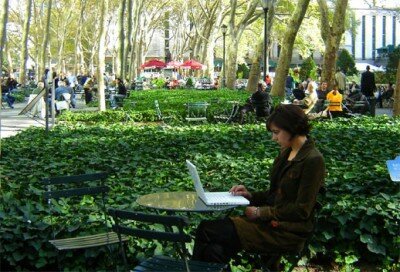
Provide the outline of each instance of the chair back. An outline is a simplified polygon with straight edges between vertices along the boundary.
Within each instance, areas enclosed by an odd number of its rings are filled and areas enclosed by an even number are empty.
[[[126,210],[109,209],[108,212],[113,218],[115,222],[112,227],[115,232],[119,234],[123,234],[145,239],[153,240],[166,241],[176,243],[185,243],[191,241],[191,237],[184,232],[184,227],[188,225],[188,221],[185,217],[175,216],[169,216],[152,214],[148,214],[140,212],[124,211]],[[140,224],[132,225],[128,225],[127,221],[139,223],[147,223],[148,225],[157,224],[164,226],[164,230],[151,230],[140,227]],[[175,226],[178,230],[173,230]]]
[[[85,196],[93,196],[95,201],[89,208],[97,208],[95,212],[99,212],[104,218],[104,225],[107,229],[107,222],[105,200],[106,196],[109,191],[109,187],[103,184],[109,175],[106,173],[103,172],[99,173],[88,174],[69,176],[61,176],[43,179],[42,182],[46,187],[47,189],[44,193],[44,198],[48,203],[52,217],[60,214],[58,211],[57,205],[53,205],[53,200],[55,201],[64,200],[59,203],[66,203],[72,209],[79,209],[81,212],[82,206],[82,202]],[[82,211],[82,216],[87,215],[88,211]]]
[[[141,238],[149,240],[154,240],[171,242],[175,244],[179,254],[183,260],[188,271],[188,254],[184,243],[191,242],[191,237],[184,232],[184,227],[188,225],[188,221],[187,218],[179,216],[168,216],[121,210],[113,209],[109,209],[108,212],[115,222],[112,227],[113,231],[120,235],[132,236],[136,238]],[[150,226],[160,225],[164,228],[155,228]],[[123,258],[126,263],[125,253],[123,250]]]
[[[190,102],[186,104],[187,110],[187,116],[185,119],[188,121],[207,121],[207,109],[209,105],[209,103],[205,102]]]
[[[160,109],[158,100],[154,100],[155,108],[156,113],[159,120],[163,120],[163,117]]]

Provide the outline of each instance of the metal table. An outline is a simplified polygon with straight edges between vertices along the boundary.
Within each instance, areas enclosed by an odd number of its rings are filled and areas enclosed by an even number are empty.
[[[153,193],[145,195],[139,197],[136,201],[139,205],[144,207],[171,212],[204,212],[227,211],[233,209],[237,207],[237,205],[212,205],[214,206],[207,205],[197,196],[196,192],[182,191],[184,192],[165,192]]]

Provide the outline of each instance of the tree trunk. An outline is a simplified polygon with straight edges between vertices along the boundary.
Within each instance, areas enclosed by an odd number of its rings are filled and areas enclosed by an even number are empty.
[[[41,79],[44,74],[44,71],[46,67],[47,56],[47,52],[49,40],[50,30],[50,24],[51,14],[52,4],[52,0],[48,0],[48,4],[47,13],[46,17],[47,17],[45,32],[42,47],[42,53],[41,62],[42,62],[40,66],[41,67],[41,71],[36,71],[40,73],[40,77]]]
[[[126,35],[125,46],[124,51],[124,55],[123,60],[124,58],[124,64],[122,72],[123,79],[126,80],[128,75],[128,57],[130,52],[132,48],[132,18],[133,10],[132,12],[133,6],[133,0],[128,0],[127,5],[127,14],[128,12],[127,21],[127,25],[128,27]],[[131,81],[130,77],[129,79],[129,83]]]
[[[58,27],[58,32],[60,35],[58,38],[59,47],[58,52],[57,71],[65,73],[65,68],[64,51],[65,41],[67,33],[67,26],[69,25],[72,12],[75,7],[71,6],[69,10],[66,11],[67,17],[62,17],[61,27],[59,29]]]
[[[84,17],[86,5],[86,0],[81,0],[80,5],[80,14],[78,24],[78,28],[76,32],[75,38],[74,59],[74,68],[73,72],[75,76],[76,75],[81,72],[84,72],[82,71],[81,70],[81,61],[83,57],[82,42],[82,30],[84,23]]]
[[[105,64],[105,51],[106,29],[106,23],[107,19],[106,17],[108,13],[108,0],[103,0],[101,5],[100,26],[99,30],[98,51],[98,71],[97,75],[98,81],[98,91],[99,107],[99,111],[106,111],[105,96],[105,84],[104,80]]]
[[[7,69],[9,73],[12,73],[14,69],[13,68],[13,60],[11,54],[10,45],[11,44],[7,43],[5,45],[5,52],[7,56],[8,65],[8,69]]]
[[[394,117],[400,116],[400,59],[398,62],[398,66],[396,80],[396,86],[394,96],[393,114]]]
[[[227,57],[226,78],[227,76],[226,85],[227,88],[234,89],[236,80],[237,60],[238,45],[244,30],[251,24],[259,18],[260,14],[254,12],[259,5],[259,1],[255,0],[247,2],[246,12],[239,17],[238,13],[238,4],[236,0],[230,0],[230,15],[228,27],[227,40]]]
[[[25,13],[25,17],[22,36],[21,45],[20,65],[19,76],[19,83],[23,86],[25,86],[26,80],[26,67],[28,56],[28,39],[30,23],[32,6],[32,0],[27,0]]]
[[[322,70],[321,81],[326,81],[331,88],[334,87],[335,81],[335,77],[337,53],[341,42],[342,35],[345,31],[345,25],[346,9],[348,4],[348,0],[337,0],[335,5],[335,9],[332,23],[329,22],[329,13],[327,4],[325,0],[318,0],[321,16],[321,35],[325,44],[325,51],[323,61]]]
[[[132,46],[130,54],[129,76],[129,79],[132,80],[136,78],[137,76],[137,53],[136,51],[139,46],[138,40],[139,26],[140,14],[142,13],[143,5],[143,1],[133,1],[133,16],[131,24],[134,26],[133,30],[131,34],[131,38],[130,38],[132,42],[131,46]]]
[[[9,1],[7,0],[2,0],[1,6],[1,10],[2,12],[0,15],[1,16],[0,21],[0,28],[1,26],[0,33],[0,69],[2,69],[3,65],[3,54],[6,44],[6,35],[7,31],[6,27],[8,19],[8,9]]]
[[[214,79],[214,55],[215,41],[213,35],[211,35],[207,47],[207,52],[206,50],[207,58],[206,56],[207,64],[206,62],[207,67],[207,71],[206,72],[208,76],[211,80],[212,83]]]
[[[33,19],[34,19],[33,23],[36,27],[36,32],[35,30],[33,35],[34,39],[34,42],[33,42],[35,49],[34,48],[35,55],[34,59],[35,63],[35,81],[38,82],[40,81],[39,74],[40,67],[39,66],[41,62],[41,57],[40,42],[40,36],[41,38],[39,31],[43,27],[42,20],[42,16],[40,12],[38,12],[38,9],[36,4],[34,0],[33,2]]]
[[[252,63],[249,74],[249,79],[247,84],[246,91],[251,92],[255,92],[257,89],[257,85],[260,77],[261,69],[261,63],[263,55],[263,48],[264,44],[263,40],[259,40],[256,50],[256,51],[252,60]]]
[[[236,75],[237,67],[237,55],[239,43],[240,42],[232,37],[231,38],[233,39],[226,39],[231,41],[229,42],[231,43],[227,43],[227,56],[226,61],[227,67],[226,74],[226,88],[233,89],[235,88]],[[222,68],[225,69],[225,67]]]
[[[118,34],[117,43],[117,49],[118,55],[116,63],[117,63],[116,71],[117,77],[121,77],[121,79],[123,75],[124,63],[124,42],[125,38],[124,31],[124,14],[125,10],[126,0],[121,0],[118,15],[119,13],[118,19],[117,30]]]
[[[0,15],[0,65],[0,71],[2,74],[3,60],[3,54],[6,42],[6,32],[7,34],[6,27],[8,19],[8,0],[2,0],[1,5],[1,9],[2,13]],[[0,105],[2,102],[2,95],[0,95]],[[2,93],[1,86],[3,84],[0,84],[0,94]],[[0,156],[1,154],[1,142],[0,144]],[[0,119],[0,127],[1,125],[1,117]],[[1,113],[1,108],[0,111]]]
[[[297,5],[292,17],[289,22],[289,24],[285,33],[279,58],[275,77],[273,87],[272,85],[271,95],[274,96],[285,97],[285,81],[289,71],[289,67],[291,62],[294,44],[297,33],[306,13],[310,0],[298,0]]]
[[[257,90],[257,85],[260,78],[261,70],[261,65],[260,65],[263,60],[264,41],[265,37],[262,37],[259,42],[257,46],[255,54],[252,60],[252,65],[250,69],[249,78],[248,83],[246,89],[249,92],[253,92]],[[275,8],[273,5],[268,11],[268,20],[267,33],[272,33],[270,32],[271,30],[273,25],[275,12]],[[267,50],[267,62],[266,62],[268,65],[268,56],[271,43],[271,39],[268,39]],[[267,68],[267,73],[269,72]]]

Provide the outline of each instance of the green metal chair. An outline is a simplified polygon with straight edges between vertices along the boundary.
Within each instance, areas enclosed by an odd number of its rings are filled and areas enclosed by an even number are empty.
[[[226,265],[220,264],[188,260],[188,253],[185,244],[191,241],[191,237],[183,231],[188,224],[188,220],[184,217],[178,216],[170,216],[151,214],[113,209],[109,209],[109,213],[113,218],[115,222],[112,229],[121,237],[121,247],[123,247],[122,240],[123,235],[128,235],[137,238],[170,242],[174,244],[176,250],[180,258],[174,258],[162,255],[154,256],[143,261],[132,270],[128,266],[127,258],[124,250],[122,250],[123,258],[127,270],[134,271],[203,271],[222,271]]]
[[[190,122],[195,121],[207,121],[207,108],[209,105],[209,103],[205,102],[190,102],[186,104],[187,112],[186,121]]]
[[[109,191],[109,187],[104,184],[108,176],[107,173],[96,173],[92,174],[87,174],[71,176],[64,176],[42,179],[43,184],[47,186],[47,190],[44,194],[44,198],[48,203],[50,210],[50,220],[53,230],[53,239],[48,241],[59,251],[93,248],[94,247],[105,246],[113,244],[117,244],[121,241],[128,241],[127,236],[120,237],[107,226],[107,212],[105,202],[106,195]],[[64,230],[76,228],[76,226],[70,225],[58,225],[62,230],[56,230],[54,224],[55,220],[62,220],[63,212],[63,208],[68,209],[69,213],[73,212],[75,217],[79,218],[80,222],[84,222],[85,225],[92,224],[94,231],[89,235],[81,235],[74,237],[55,237]],[[87,201],[88,196],[93,196],[93,203],[90,205],[83,205],[84,199]],[[71,222],[67,219],[66,222]],[[92,220],[95,218],[99,220]]]

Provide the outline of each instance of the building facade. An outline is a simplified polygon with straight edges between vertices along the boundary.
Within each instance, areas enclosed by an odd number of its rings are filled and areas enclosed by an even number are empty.
[[[400,1],[389,1],[385,1],[385,7],[372,7],[363,1],[350,1],[350,8],[354,11],[355,19],[352,23],[355,24],[356,33],[352,33],[348,30],[345,34],[345,41],[344,46],[354,57],[357,62],[366,62],[378,66],[385,65],[385,61],[379,53],[379,49],[389,46],[396,46],[400,44],[400,13],[398,9],[400,8]]]

